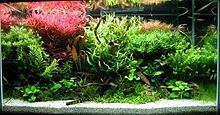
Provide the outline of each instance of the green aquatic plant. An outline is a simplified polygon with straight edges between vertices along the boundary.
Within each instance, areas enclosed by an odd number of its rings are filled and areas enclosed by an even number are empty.
[[[87,46],[86,51],[87,57],[87,61],[90,67],[89,66],[91,72],[97,72],[101,73],[105,75],[110,74],[120,74],[120,72],[122,72],[127,69],[126,65],[129,60],[130,60],[131,56],[131,55],[126,52],[123,51],[123,49],[126,45],[128,41],[126,40],[129,38],[130,34],[134,34],[135,33],[140,29],[138,26],[139,21],[135,18],[134,17],[129,20],[126,18],[115,18],[114,15],[107,15],[105,20],[101,19],[96,20],[92,20],[90,23],[90,27],[87,28],[86,31],[88,34],[88,39],[87,37],[85,46]]]
[[[179,98],[181,99],[186,98],[190,98],[191,96],[189,91],[193,89],[191,88],[190,88],[189,84],[185,82],[181,81],[171,80],[167,82],[166,81],[167,88],[170,89],[171,89],[171,93],[169,94],[169,98],[174,99]]]
[[[154,30],[154,31],[145,32],[145,33],[136,34],[132,34],[130,37],[129,42],[125,48],[124,50],[128,52],[133,53],[135,58],[143,56],[150,59],[153,58],[158,58],[163,55],[167,55],[169,53],[175,52],[176,50],[185,49],[189,47],[189,43],[186,42],[186,38],[183,36],[177,31],[158,30]]]
[[[129,69],[129,75],[124,77],[126,78],[130,81],[135,80],[140,80],[140,77],[137,75],[136,74],[138,66],[139,65],[144,61],[141,59],[137,60],[133,60],[129,62],[129,67],[130,71]]]
[[[180,79],[186,81],[192,81],[195,76],[198,75],[198,70],[202,68],[199,65],[200,61],[202,57],[201,56],[201,50],[198,48],[193,47],[184,51],[185,50],[179,50],[175,53],[169,54],[167,59],[169,60],[169,65],[173,70],[173,74]]]
[[[53,93],[57,92],[59,89],[63,89],[61,90],[67,92],[69,91],[73,91],[77,86],[78,88],[78,86],[75,80],[73,79],[68,80],[66,79],[62,79],[62,80],[56,83],[54,83],[54,84],[50,89]]]
[[[152,62],[150,62],[146,65],[142,67],[141,66],[141,70],[142,70],[144,75],[146,75],[150,82],[154,85],[158,87],[161,85],[160,82],[160,80],[164,77],[162,77],[164,73],[164,70],[163,70],[159,67],[163,66],[157,63],[159,62],[154,61]]]
[[[70,78],[73,74],[73,65],[67,61],[63,63],[62,64],[62,65],[59,69],[58,75],[60,76],[64,76],[61,78],[66,78],[66,79]]]
[[[56,73],[58,64],[57,60],[49,58],[49,55],[45,52],[43,47],[43,43],[40,36],[30,29],[20,26],[22,27],[11,27],[10,31],[7,33],[2,33],[1,38],[2,36],[2,41],[1,43],[3,51],[2,54],[3,64],[5,65],[6,69],[5,73],[5,77],[10,79],[11,80],[12,79],[8,77],[13,74],[15,79],[19,78],[19,79],[24,81],[21,83],[34,83],[35,81],[39,81],[39,79],[43,80],[44,79],[50,78]],[[11,67],[15,68],[15,70],[19,71],[19,73],[7,72],[7,70]]]
[[[199,81],[208,80],[214,80],[216,77],[216,72],[217,54],[217,34],[213,33],[215,34],[211,35],[205,36],[207,40],[204,41],[204,45],[203,45],[199,47],[191,47],[185,50],[178,50],[174,53],[169,53],[166,59],[164,58],[166,61],[167,65],[172,68],[174,76],[179,79],[186,81],[194,81],[201,80]]]
[[[30,86],[26,88],[25,88],[23,96],[26,100],[27,98],[27,101],[32,102],[36,101],[37,96],[39,95],[40,89],[33,85],[31,86]]]

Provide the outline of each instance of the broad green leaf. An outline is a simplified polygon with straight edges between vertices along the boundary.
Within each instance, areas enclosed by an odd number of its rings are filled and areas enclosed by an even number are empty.
[[[62,85],[58,83],[56,83],[50,90],[54,92],[55,92],[62,87]]]
[[[140,80],[140,77],[135,77],[136,80]]]
[[[135,73],[136,69],[132,68],[134,69],[130,69],[129,72],[131,73]]]
[[[40,91],[41,90],[37,89],[33,91],[34,94],[40,92]]]
[[[30,96],[26,93],[22,95],[24,96],[22,97],[25,97]]]
[[[137,65],[141,65],[139,64],[143,63],[144,60],[142,59],[138,59],[137,61]]]
[[[174,92],[173,92],[171,93],[170,93],[169,97],[172,98],[178,98],[178,93]]]
[[[64,85],[66,88],[70,88],[73,83],[72,83],[68,81],[64,81]]]
[[[179,87],[182,91],[186,88],[184,86],[179,86]]]
[[[179,86],[183,83],[181,81],[177,81],[174,83],[178,86]]]
[[[171,85],[167,87],[171,89],[175,88],[175,86]]]
[[[28,88],[26,88],[25,91],[25,93],[30,94],[33,92]]]
[[[172,91],[180,91],[182,90],[178,87],[174,87],[176,88],[172,88]]]
[[[185,91],[193,90],[191,89],[193,88],[188,88],[190,87],[186,88],[185,87]]]
[[[133,77],[128,77],[128,80],[131,81],[133,80]]]
[[[31,86],[30,90],[32,91],[36,90],[36,86]]]
[[[36,96],[32,95],[31,97],[31,101],[35,101],[36,100]]]

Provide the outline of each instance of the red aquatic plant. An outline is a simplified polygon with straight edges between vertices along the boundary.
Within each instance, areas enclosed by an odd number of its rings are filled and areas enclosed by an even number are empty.
[[[54,1],[52,2],[32,2],[27,5],[28,13],[31,14],[25,21],[26,25],[30,27],[35,30],[42,36],[45,43],[45,48],[52,57],[55,57],[61,60],[64,60],[68,59],[68,61],[72,56],[72,60],[75,60],[74,56],[79,55],[74,53],[76,51],[72,51],[72,55],[71,57],[71,53],[67,53],[67,46],[71,47],[73,49],[71,50],[78,48],[72,44],[74,43],[74,42],[79,36],[80,35],[84,34],[84,29],[83,29],[86,24],[86,14],[85,5],[83,2],[77,1]]]
[[[5,31],[8,31],[10,28],[10,26],[14,26],[18,24],[19,23],[19,19],[16,17],[12,15],[12,13],[11,9],[2,4],[0,4],[0,14],[1,28],[2,29]]]
[[[1,21],[1,25],[4,30],[8,30],[12,26],[21,23],[31,28],[41,35],[44,41],[45,49],[52,57],[55,57],[61,60],[67,60],[65,59],[76,61],[80,54],[79,51],[81,45],[80,43],[85,41],[86,37],[80,37],[80,35],[86,36],[83,29],[87,22],[86,17],[86,6],[83,2],[79,1],[46,1],[44,2],[24,2],[18,3],[0,4],[1,12],[0,10]],[[71,51],[67,51],[67,46],[70,47]]]
[[[52,2],[33,2],[31,3],[27,6],[31,15],[31,16],[26,19],[26,24],[32,28],[38,31],[38,33],[44,37],[48,37],[54,39],[60,38],[61,39],[77,36],[77,34],[81,34],[86,23],[86,14],[85,7],[83,3],[79,1],[56,1]]]

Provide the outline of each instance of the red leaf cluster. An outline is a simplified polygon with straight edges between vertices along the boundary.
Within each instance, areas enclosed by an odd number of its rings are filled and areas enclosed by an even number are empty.
[[[85,26],[86,22],[86,15],[85,6],[82,2],[78,1],[55,1],[53,2],[33,2],[29,4],[28,5],[29,12],[31,13],[31,16],[26,19],[26,24],[35,30],[37,30],[40,35],[47,38],[58,39],[56,38],[63,39],[68,39],[76,36],[82,33],[83,33],[83,27]]]
[[[84,35],[84,29],[83,29],[86,24],[87,20],[86,19],[86,5],[81,1],[47,1],[43,2],[32,2],[18,3],[8,4],[10,5],[26,14],[25,16],[21,15],[18,12],[15,16],[11,15],[13,14],[12,10],[7,7],[3,5],[0,5],[1,11],[0,13],[1,17],[2,24],[2,28],[11,28],[9,27],[20,23],[22,23],[36,31],[41,35],[44,41],[45,49],[51,56],[57,58],[61,60],[68,60],[71,58],[71,54],[67,53],[66,50],[66,46],[69,45],[71,46],[73,44],[71,42],[75,40],[79,35]]]
[[[4,31],[8,31],[10,28],[10,26],[13,26],[18,24],[19,23],[19,19],[17,17],[13,16],[12,15],[12,11],[7,7],[1,4],[0,5],[0,15],[1,27]]]

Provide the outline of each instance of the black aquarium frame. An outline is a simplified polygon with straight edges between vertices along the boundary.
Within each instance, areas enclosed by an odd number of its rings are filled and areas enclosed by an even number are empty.
[[[204,8],[211,4],[213,2],[217,2],[217,13],[214,15],[217,15],[217,22],[218,40],[218,44],[217,52],[218,50],[217,67],[217,85],[216,102],[216,110],[217,114],[220,113],[220,52],[219,54],[220,50],[220,1],[218,0],[214,0],[212,1],[210,0],[211,2],[203,7],[201,8]],[[192,36],[193,46],[195,43],[195,19],[196,21],[195,15],[199,15],[196,13],[195,12],[195,4],[196,0],[191,0],[192,2],[192,7],[191,11],[192,21]],[[2,59],[0,56],[0,111],[2,114],[3,110],[3,92],[2,75]],[[15,2],[29,2],[52,1],[62,1],[60,0],[1,0],[0,3]],[[118,13],[120,14],[118,15],[121,16],[129,15],[129,12],[125,10],[120,9],[116,11],[118,11],[120,12],[120,10],[125,12]],[[108,13],[113,11],[111,10],[102,10],[99,15],[97,15],[98,17]],[[163,16],[164,17],[169,16],[168,14],[163,14],[161,12],[159,16]],[[138,12],[143,10],[137,9],[132,9]],[[175,17],[178,15],[174,13],[175,14],[170,15],[174,17]],[[2,53],[1,44],[0,46],[0,54]],[[145,14],[142,13],[142,15],[146,15],[147,17],[149,14],[148,15],[145,11]],[[75,1],[84,1],[82,0],[72,0]],[[132,16],[135,16],[135,13],[133,12]],[[61,0],[64,1],[71,1],[69,0]],[[170,0],[173,1],[180,1],[178,0]],[[1,42],[1,36],[0,37],[0,44]],[[0,29],[1,27],[1,21],[0,23]],[[150,14],[151,17],[153,15],[151,14]],[[176,9],[177,11],[179,10],[177,9]],[[187,1],[189,0],[185,0]],[[208,15],[210,15],[209,13]],[[1,30],[0,33],[1,34]],[[130,13],[131,15],[131,12]]]

